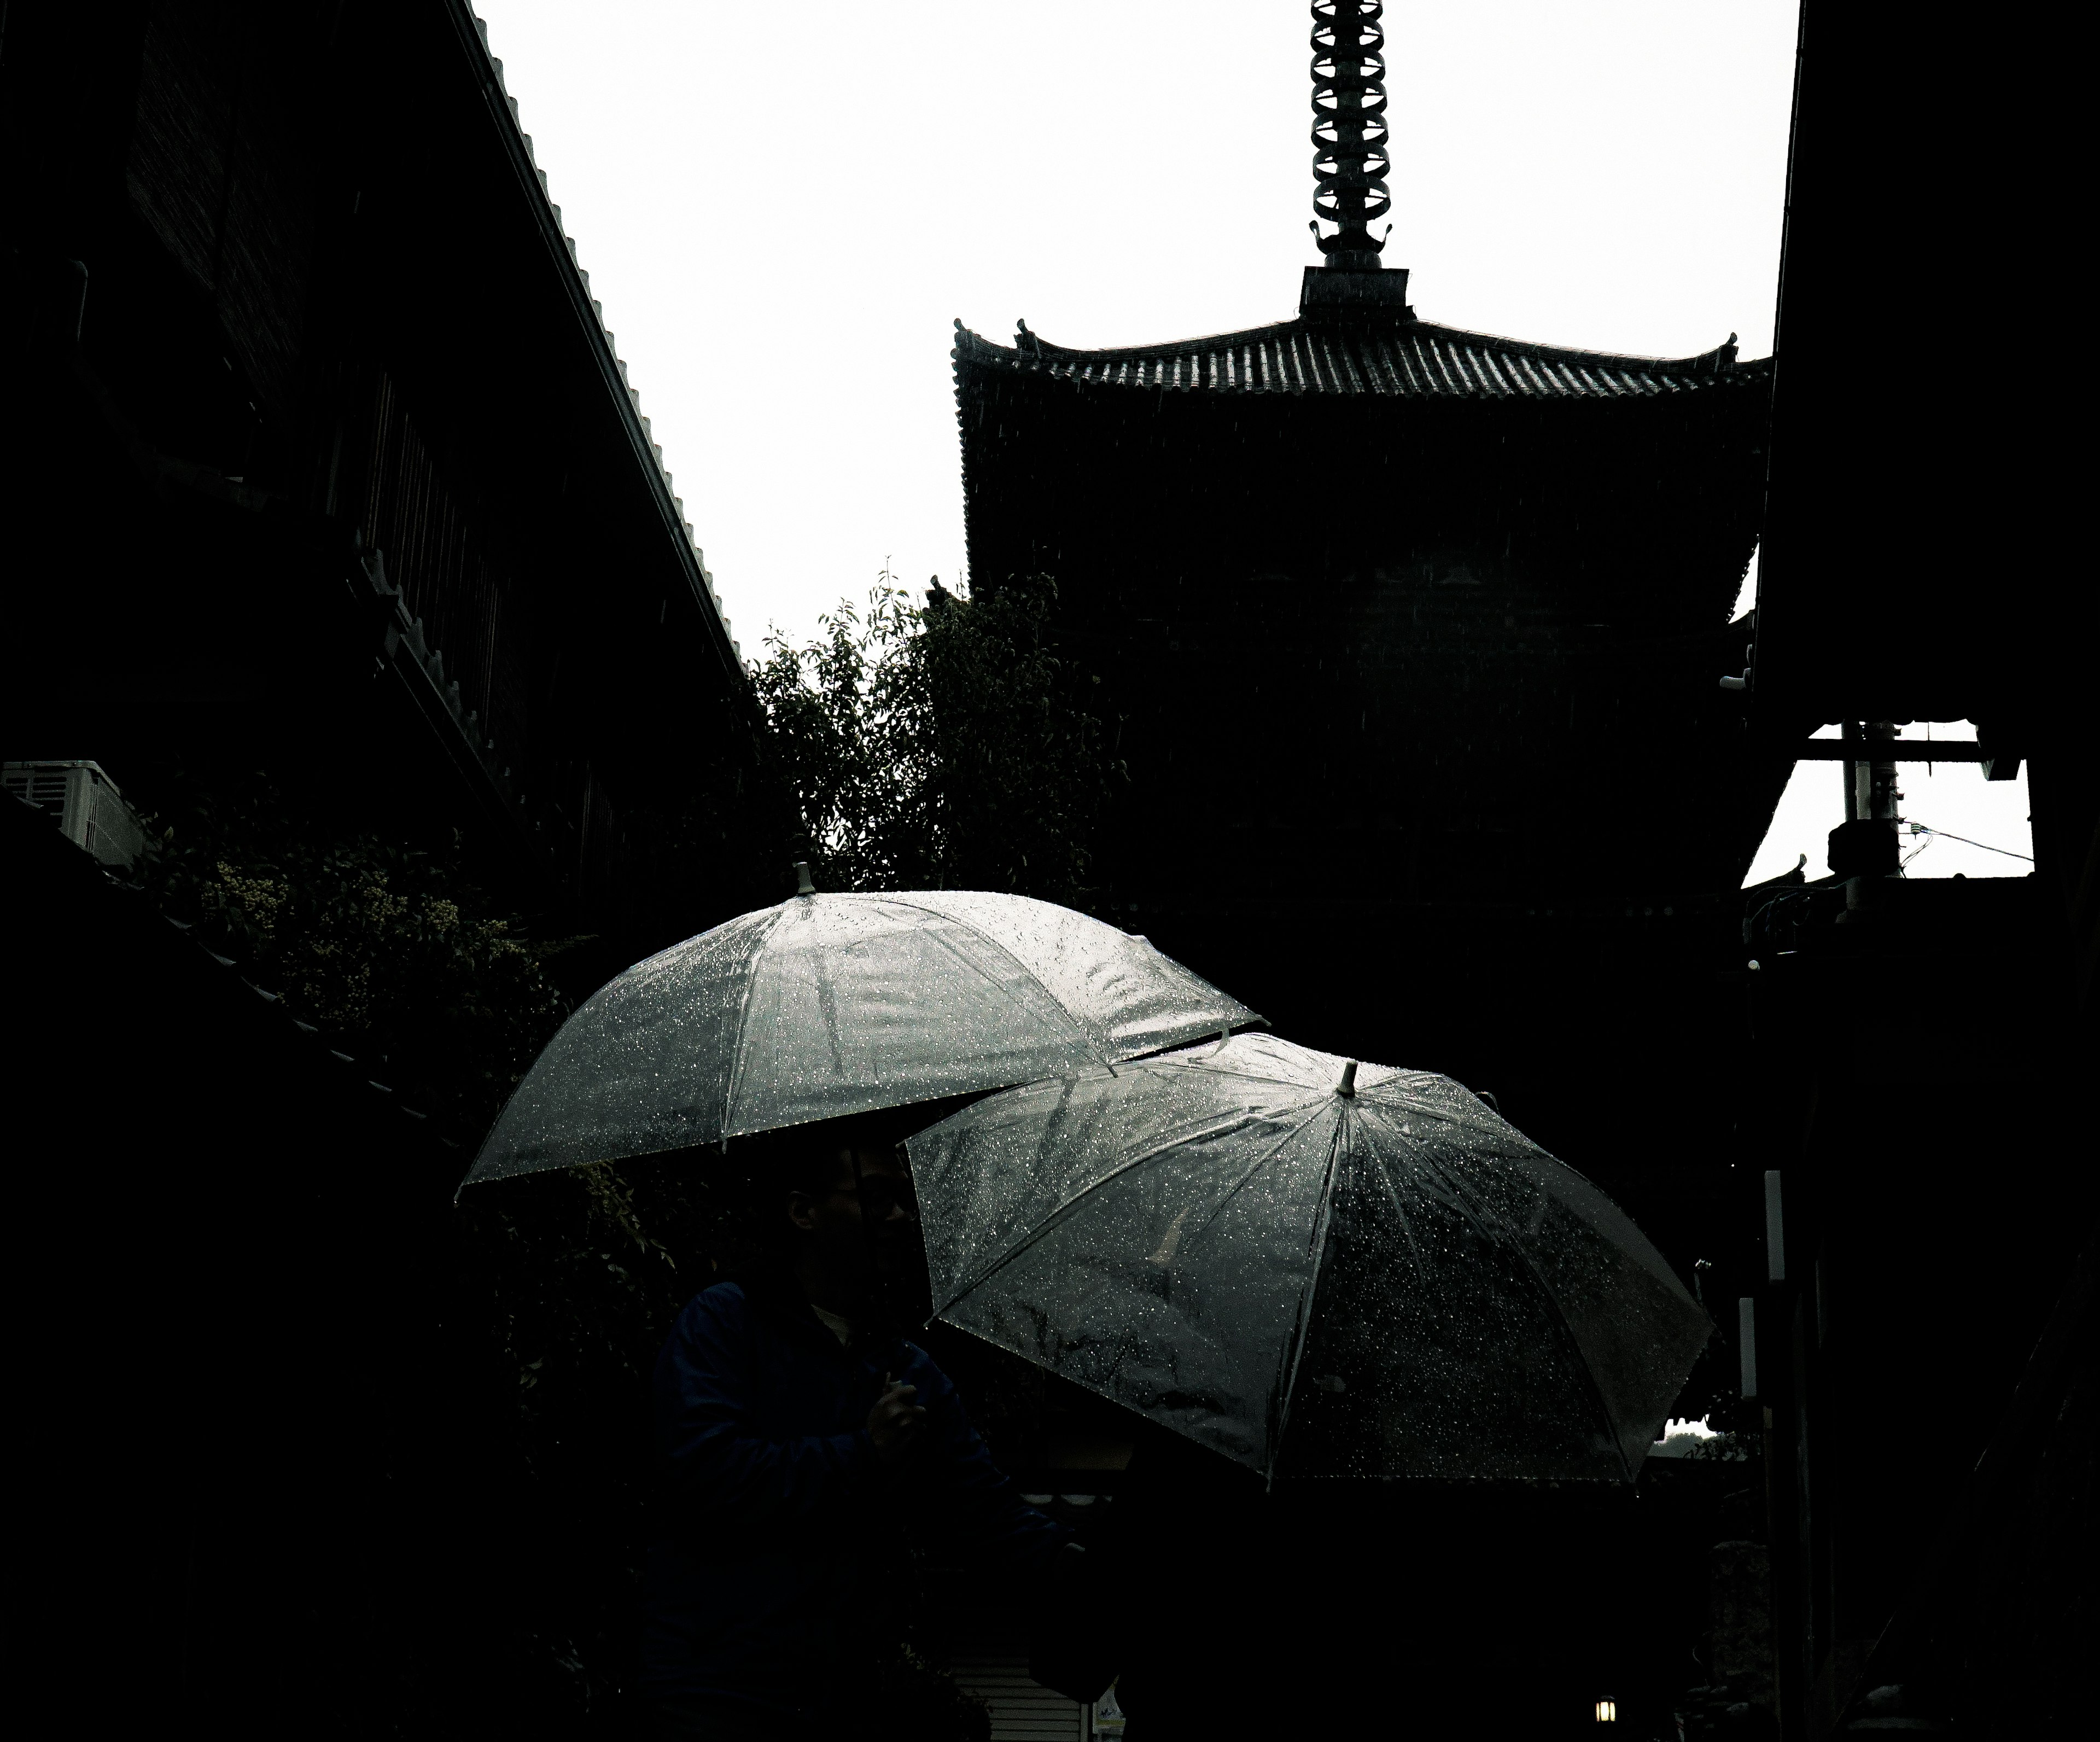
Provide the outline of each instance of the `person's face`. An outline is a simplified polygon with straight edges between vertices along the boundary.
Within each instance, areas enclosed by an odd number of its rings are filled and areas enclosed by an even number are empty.
[[[818,1262],[835,1275],[867,1277],[871,1263],[876,1274],[886,1277],[901,1273],[907,1266],[916,1225],[915,1206],[908,1172],[896,1150],[841,1151],[837,1155],[828,1186],[821,1193],[791,1193],[788,1208],[791,1221],[805,1236]]]

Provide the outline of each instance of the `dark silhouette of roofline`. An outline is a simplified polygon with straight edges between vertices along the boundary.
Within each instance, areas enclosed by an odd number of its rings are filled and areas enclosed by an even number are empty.
[[[1158,344],[1087,350],[1044,342],[1021,324],[1014,346],[999,346],[956,322],[955,364],[1012,367],[1099,386],[1235,393],[1276,391],[1416,397],[1617,398],[1683,391],[1769,377],[1771,359],[1736,360],[1735,337],[1710,351],[1680,359],[1635,356],[1542,345],[1422,321],[1373,316],[1338,320],[1298,318],[1234,332]]]

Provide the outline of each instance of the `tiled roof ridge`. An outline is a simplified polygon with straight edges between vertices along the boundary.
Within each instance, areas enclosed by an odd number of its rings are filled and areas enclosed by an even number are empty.
[[[628,360],[619,357],[615,336],[606,324],[602,302],[592,293],[589,272],[581,267],[577,243],[567,232],[561,207],[553,201],[547,172],[538,165],[532,137],[523,131],[519,100],[508,91],[502,60],[492,53],[487,21],[474,11],[470,0],[461,0],[472,27],[472,39],[503,103],[492,111],[500,122],[507,113],[510,132],[536,179],[540,212],[563,245],[568,276],[589,306],[593,326],[632,410],[631,432],[638,430],[674,518],[692,555],[693,571],[721,628],[736,672],[745,671],[743,658],[711,571],[664,458],[661,444],[655,442],[651,417],[642,413],[640,390],[629,381]]]
[[[959,338],[997,356],[1028,362],[1128,361],[1202,355],[1227,348],[1290,338],[1308,333],[1373,339],[1402,337],[1465,345],[1501,354],[1581,367],[1629,368],[1645,373],[1701,373],[1758,369],[1769,363],[1770,359],[1736,359],[1735,337],[1707,351],[1680,359],[1623,354],[1543,344],[1420,320],[1345,325],[1292,318],[1252,328],[1160,343],[1092,349],[1059,346],[1029,333],[1029,348],[1000,345],[955,321]]]
[[[1700,356],[1680,359],[1642,359],[1538,345],[1418,321],[1299,319],[1166,346],[1089,351],[1045,345],[1023,324],[1012,348],[992,343],[956,323],[954,365],[1065,381],[1082,389],[1229,395],[1485,400],[1652,398],[1750,385],[1770,379],[1771,361],[1736,362],[1732,341]]]

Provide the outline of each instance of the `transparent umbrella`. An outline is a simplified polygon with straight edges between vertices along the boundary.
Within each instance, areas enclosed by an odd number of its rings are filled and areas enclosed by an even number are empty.
[[[938,1316],[1268,1475],[1632,1480],[1712,1326],[1656,1249],[1604,1194],[1448,1078],[1354,1063],[1260,1034],[1021,1087],[977,1102],[909,1140]]]
[[[557,1166],[656,1153],[789,1126],[997,1088],[1173,1047],[1262,1020],[1136,936],[1066,908],[1016,895],[948,891],[893,893],[807,893],[730,921],[628,968],[571,1016],[514,1092],[479,1153],[465,1184]]]

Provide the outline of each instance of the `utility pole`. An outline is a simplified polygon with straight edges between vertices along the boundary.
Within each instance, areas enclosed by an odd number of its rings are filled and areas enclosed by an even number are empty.
[[[1893,721],[1844,722],[1842,737],[1849,753],[1842,763],[1845,810],[1844,821],[1830,836],[1829,866],[1833,875],[1846,880],[1847,919],[1875,906],[1879,884],[1898,873],[1900,863],[1898,809],[1900,801],[1893,748],[1898,730]]]

